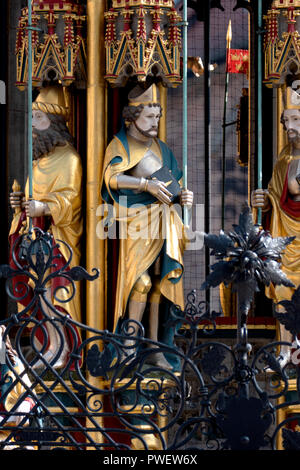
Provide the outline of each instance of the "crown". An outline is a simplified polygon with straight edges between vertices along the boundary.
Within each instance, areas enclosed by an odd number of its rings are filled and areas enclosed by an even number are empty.
[[[49,86],[41,89],[40,93],[32,105],[32,110],[40,110],[46,113],[48,113],[62,116],[67,120],[69,114],[65,99],[63,87],[59,86]]]
[[[148,88],[146,90],[139,85],[135,86],[131,91],[128,96],[129,104],[130,106],[134,106],[154,104],[160,104],[159,95],[158,90],[155,84],[153,84]]]

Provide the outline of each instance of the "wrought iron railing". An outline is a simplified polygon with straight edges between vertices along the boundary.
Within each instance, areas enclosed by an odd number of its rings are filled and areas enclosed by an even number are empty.
[[[207,235],[204,240],[218,260],[202,288],[208,288],[224,281],[232,283],[239,295],[239,308],[236,341],[233,347],[214,339],[219,312],[211,312],[207,303],[197,300],[195,290],[188,295],[185,312],[173,305],[168,323],[164,327],[176,331],[174,346],[146,339],[142,324],[127,320],[118,332],[99,331],[75,321],[55,305],[59,303],[61,289],[69,293],[64,302],[72,301],[75,291],[75,281],[84,280],[92,281],[100,274],[96,271],[91,276],[82,267],[70,268],[71,254],[66,264],[59,268],[57,251],[49,234],[36,229],[35,238],[19,238],[12,249],[12,265],[0,266],[0,275],[6,279],[6,290],[9,297],[15,301],[18,311],[1,322],[2,344],[6,344],[5,357],[2,349],[1,374],[0,445],[1,449],[141,450],[240,449],[277,449],[279,434],[286,448],[299,448],[299,432],[289,427],[296,417],[282,414],[292,406],[300,406],[299,393],[299,367],[292,363],[282,368],[277,356],[279,341],[264,345],[253,352],[247,338],[247,313],[259,280],[267,285],[270,281],[289,284],[278,264],[281,250],[291,241],[287,239],[273,239],[253,223],[249,208],[244,208],[239,223],[230,234]],[[299,331],[298,306],[299,290],[295,294],[286,311],[285,324],[296,338]],[[166,370],[156,365],[152,357],[162,351],[174,368]],[[287,402],[285,398],[293,377],[295,381],[295,400]],[[56,337],[56,347],[49,356],[49,338]],[[56,288],[51,293],[53,301],[49,300],[49,288],[55,278]]]

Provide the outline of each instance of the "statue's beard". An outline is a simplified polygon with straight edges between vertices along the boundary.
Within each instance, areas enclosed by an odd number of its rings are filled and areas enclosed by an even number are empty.
[[[289,142],[292,143],[300,142],[300,134],[297,130],[293,129],[287,132]]]
[[[34,128],[33,131],[33,160],[36,160],[47,154],[53,150],[57,145],[65,145],[67,141],[65,137],[61,132],[54,129],[52,125],[48,129],[44,130],[38,130]]]
[[[148,129],[144,130],[137,125],[135,121],[134,124],[137,130],[145,137],[152,138],[157,136],[158,128],[156,127],[152,127]]]

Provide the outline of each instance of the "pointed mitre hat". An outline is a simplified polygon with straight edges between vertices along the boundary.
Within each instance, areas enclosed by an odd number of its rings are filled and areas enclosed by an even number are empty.
[[[288,75],[286,78],[286,83],[284,84],[282,92],[283,102],[284,109],[300,109],[300,75]]]
[[[63,87],[59,86],[49,86],[41,89],[40,93],[32,105],[32,110],[40,110],[47,113],[58,115],[64,117],[67,121],[69,113],[66,104],[65,96]]]
[[[128,96],[129,105],[132,106],[146,105],[155,104],[160,104],[158,88],[155,84],[153,84],[145,90],[142,86],[138,85],[132,89]]]

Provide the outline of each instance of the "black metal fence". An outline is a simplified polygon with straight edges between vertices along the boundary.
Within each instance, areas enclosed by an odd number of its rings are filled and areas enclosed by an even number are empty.
[[[134,450],[245,449],[276,449],[279,437],[287,449],[299,449],[299,434],[291,424],[295,422],[295,416],[283,413],[290,407],[299,405],[299,367],[291,362],[282,368],[277,356],[279,342],[268,343],[252,353],[247,336],[247,307],[251,302],[257,276],[267,284],[276,274],[278,282],[286,282],[277,262],[280,250],[288,243],[287,239],[274,240],[251,221],[250,211],[246,208],[241,215],[239,223],[229,235],[206,236],[205,242],[219,260],[214,266],[204,288],[227,279],[237,288],[240,300],[239,318],[235,346],[231,347],[214,339],[218,312],[211,312],[205,302],[198,302],[194,291],[189,294],[184,312],[174,305],[165,328],[175,332],[175,344],[156,343],[145,337],[142,325],[129,320],[124,322],[118,332],[99,331],[74,321],[56,306],[61,288],[70,295],[64,302],[72,301],[75,291],[75,281],[86,279],[92,282],[100,273],[90,275],[81,267],[69,268],[71,256],[65,266],[58,268],[56,249],[49,234],[36,229],[34,238],[25,236],[17,240],[12,250],[12,265],[1,265],[0,275],[5,278],[7,295],[16,302],[18,312],[1,322],[1,400],[0,449]],[[299,331],[297,290],[285,315],[285,325],[296,337]],[[174,367],[169,370],[158,366],[152,358],[161,351]],[[295,380],[295,397],[289,402],[285,399],[291,378]],[[49,299],[49,286],[55,280],[56,287],[52,294],[53,303]],[[55,337],[55,348],[49,348],[50,339]]]

